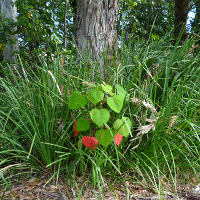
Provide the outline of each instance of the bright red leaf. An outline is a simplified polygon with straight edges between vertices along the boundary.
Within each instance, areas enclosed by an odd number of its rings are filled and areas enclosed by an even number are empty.
[[[117,134],[115,137],[115,142],[117,146],[119,146],[123,138],[123,135]]]
[[[76,128],[78,127],[76,125],[77,121],[75,121],[73,127],[74,132],[75,130],[75,136],[77,136],[79,132],[78,132]]]
[[[82,141],[83,145],[87,148],[91,148],[91,150],[96,150],[94,149],[98,146],[98,142],[99,143],[97,138],[95,137],[85,136],[82,138]]]

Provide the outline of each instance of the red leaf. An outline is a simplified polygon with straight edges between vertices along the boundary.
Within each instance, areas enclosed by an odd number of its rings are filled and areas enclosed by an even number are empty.
[[[115,142],[117,146],[119,146],[123,138],[123,135],[117,134],[115,137]]]
[[[76,130],[77,126],[76,125],[77,121],[75,121],[73,127],[74,132],[75,130],[75,136],[77,136],[79,132]]]
[[[95,150],[95,149],[98,145],[98,141],[96,137],[94,137],[84,136],[82,139],[82,141],[83,145],[87,148],[91,148],[91,150]]]

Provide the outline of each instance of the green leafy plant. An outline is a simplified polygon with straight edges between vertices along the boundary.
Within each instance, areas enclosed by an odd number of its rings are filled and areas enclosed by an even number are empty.
[[[75,136],[77,136],[79,132],[87,132],[92,131],[92,134],[89,136],[83,136],[82,141],[83,145],[87,148],[91,148],[93,151],[97,146],[99,144],[105,147],[112,143],[114,141],[119,146],[122,140],[123,136],[128,137],[131,132],[132,123],[128,117],[123,117],[120,119],[118,119],[119,114],[122,110],[125,104],[127,93],[124,88],[117,84],[115,85],[115,89],[110,85],[104,83],[97,86],[88,91],[87,95],[82,94],[78,91],[72,92],[69,98],[69,108],[73,110],[82,108],[90,102],[90,106],[86,113],[82,116],[75,122],[74,126]],[[114,116],[115,115],[116,112],[118,116]],[[93,109],[90,109],[91,105]],[[95,132],[95,138],[93,135]]]

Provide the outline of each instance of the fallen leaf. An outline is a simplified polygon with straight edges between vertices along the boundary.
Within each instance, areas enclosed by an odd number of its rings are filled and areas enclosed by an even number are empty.
[[[39,184],[40,180],[39,178],[34,178],[36,179],[32,178],[34,179],[30,179],[28,185],[31,187],[35,186]]]

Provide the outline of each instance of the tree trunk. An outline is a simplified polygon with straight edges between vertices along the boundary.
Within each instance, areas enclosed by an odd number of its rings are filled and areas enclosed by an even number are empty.
[[[183,27],[184,30],[181,40],[182,43],[186,38],[187,35],[186,24],[189,10],[190,0],[175,0],[175,20],[174,24],[175,28],[174,35],[175,39],[177,39]]]
[[[98,62],[97,69],[100,76],[103,80],[105,75],[104,58],[103,54],[106,50],[111,51],[113,46],[116,22],[119,9],[119,0],[76,0],[75,15],[76,13],[75,19],[76,31],[75,38],[77,47],[80,54],[79,56],[84,56],[84,52],[89,55],[91,59]]]
[[[192,24],[193,31],[197,34],[200,34],[200,0],[197,0],[193,3],[195,4],[196,12],[194,20]]]
[[[14,54],[15,54],[15,52],[19,50],[18,43],[18,37],[15,33],[15,35],[9,35],[7,36],[8,42],[5,49],[3,53],[4,60],[7,60],[11,62],[12,63],[16,63],[16,58]],[[3,17],[8,18],[11,20],[16,21],[17,19],[17,9],[15,5],[16,0],[0,0],[0,8],[1,8],[0,12]]]

